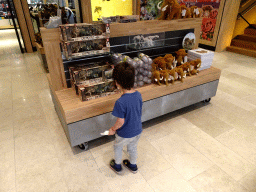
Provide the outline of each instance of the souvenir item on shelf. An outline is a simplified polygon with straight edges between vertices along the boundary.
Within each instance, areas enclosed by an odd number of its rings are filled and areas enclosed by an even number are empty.
[[[185,6],[187,5],[181,5],[181,18],[191,18],[191,13],[189,8],[187,7]]]
[[[201,61],[201,68],[198,70],[203,70],[211,67],[213,61],[214,53],[215,52],[211,51],[205,49],[199,48],[200,49],[188,50],[188,61],[192,61],[198,59],[202,60]]]
[[[141,53],[131,61],[132,64],[135,68],[135,87],[140,87],[144,85],[145,84],[151,84],[151,79],[152,75],[151,71],[153,60],[148,56],[142,53]]]
[[[67,59],[76,58],[83,56],[89,56],[102,54],[106,54],[110,52],[110,47],[106,47],[106,39],[95,39],[97,40],[85,41],[75,41],[66,43],[63,43],[63,50],[65,55]]]
[[[116,65],[122,61],[123,59],[123,58],[122,54],[118,53],[115,53],[111,55],[111,59],[113,64]]]
[[[114,94],[118,93],[119,92],[115,89],[114,82],[113,80],[107,80],[107,81],[99,83],[92,85],[82,84],[76,85],[76,89],[77,93],[80,97],[82,101],[86,101],[94,99],[101,97],[103,97]]]
[[[157,4],[158,8],[161,12],[161,14],[159,18],[157,19],[162,20],[166,20],[179,19],[181,16],[181,7],[177,1],[178,0],[163,0],[162,3],[163,1],[161,8],[160,5],[161,1]]]
[[[197,7],[198,6],[191,6],[190,9],[192,19],[193,18],[197,18],[202,17],[202,13],[203,13],[202,9]]]
[[[112,75],[113,69],[111,65],[107,65],[102,63],[95,63],[91,64],[88,64],[84,66],[83,65],[75,67],[70,67],[69,70],[71,78],[72,84],[77,85],[81,84],[86,85],[91,85],[95,84],[112,79]]]
[[[173,54],[167,54],[164,56],[164,60],[166,61],[166,66],[168,69],[172,69],[176,67],[176,65],[175,58],[171,55]]]
[[[187,62],[177,67],[178,68],[182,68],[184,74],[184,78],[186,78],[187,74],[189,76],[191,76],[190,70],[191,66],[190,68],[190,62]]]
[[[110,31],[108,26],[105,24],[90,24],[83,23],[79,24],[74,24],[60,25],[60,27],[62,34],[63,41],[67,42],[72,41],[80,41],[98,39],[105,39],[109,38]]]
[[[187,55],[186,51],[184,50],[186,49],[180,49],[174,53],[176,53],[177,66],[178,66],[184,63],[184,60]]]
[[[197,75],[199,72],[199,70],[198,70],[201,66],[201,60],[200,59],[196,59],[196,60],[190,62],[190,70],[192,75]]]
[[[184,38],[182,44],[182,45],[185,50],[189,50],[193,49],[193,48],[195,45],[195,34],[193,33],[188,33]]]

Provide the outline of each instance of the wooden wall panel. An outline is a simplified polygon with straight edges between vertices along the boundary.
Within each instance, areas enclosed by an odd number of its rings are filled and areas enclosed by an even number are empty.
[[[29,11],[29,7],[28,6],[27,0],[21,0],[22,5],[25,18],[27,27],[30,35],[31,42],[34,47],[36,46],[35,43],[35,34],[31,18]]]
[[[81,2],[82,15],[83,23],[92,23],[93,19],[92,21],[92,15],[91,4],[91,0],[83,0],[79,1]]]
[[[60,90],[67,88],[67,87],[64,70],[63,62],[60,47],[60,33],[59,28],[53,29],[40,28],[45,53],[49,71],[52,82],[52,85],[55,91]]]
[[[223,51],[229,46],[230,46],[236,21],[237,19],[238,12],[240,5],[241,0],[226,0],[225,6],[223,11],[223,15],[220,29],[216,47],[216,51],[219,52]]]
[[[22,4],[20,0],[13,0],[13,2],[15,7],[16,13],[19,23],[19,27],[21,31],[24,44],[25,47],[27,52],[30,53],[34,52],[33,51],[32,45],[31,41],[30,36],[26,22],[25,16],[23,12],[23,9]]]
[[[110,32],[111,37],[127,36],[141,34],[157,33],[159,32],[172,31],[186,29],[192,29],[196,28],[201,27],[202,19],[202,18],[193,18],[188,19],[168,20],[154,20],[142,21],[131,23],[116,23],[110,24],[110,26],[111,34]]]

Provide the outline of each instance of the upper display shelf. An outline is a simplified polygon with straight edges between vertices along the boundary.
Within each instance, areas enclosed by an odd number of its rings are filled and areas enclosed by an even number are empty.
[[[80,24],[74,24],[60,25],[60,27],[62,35],[62,40],[65,42],[84,41],[89,41],[101,39],[108,39],[110,36],[110,31],[109,24],[104,24],[100,23],[88,24],[82,23]]]

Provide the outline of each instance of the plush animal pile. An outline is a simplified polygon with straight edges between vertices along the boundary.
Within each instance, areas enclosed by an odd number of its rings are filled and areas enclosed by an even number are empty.
[[[176,55],[175,57],[171,54],[167,54],[163,57],[158,57],[153,60],[148,56],[142,53],[139,54],[138,57],[133,58],[133,59],[128,56],[123,55],[119,54],[112,54],[112,63],[115,65],[121,62],[126,62],[134,66],[135,70],[135,82],[134,87],[142,87],[143,85],[150,84],[155,81],[160,86],[162,82],[169,86],[170,81],[173,85],[175,81],[179,81],[183,82],[187,75],[189,76],[193,75],[197,75],[201,66],[201,60],[199,59],[188,62],[186,58],[188,53],[183,49],[179,49],[181,50],[176,51]]]
[[[178,0],[162,0],[164,1],[160,1],[157,6],[160,11],[161,11],[161,15],[159,16],[158,20],[168,20],[184,18],[195,18],[202,17],[203,13],[203,11],[202,9],[197,7],[197,6],[186,7],[186,5],[181,5],[176,1]],[[162,4],[160,8],[160,6],[161,2]]]
[[[199,59],[189,62],[183,62],[186,61],[186,53],[184,49],[179,49],[181,50],[176,51],[176,59],[170,54],[165,55],[164,57],[158,57],[153,60],[152,67],[152,75],[153,81],[157,83],[160,86],[162,81],[163,82],[168,86],[170,81],[173,85],[175,81],[179,81],[183,82],[187,75],[189,76],[193,75],[197,75],[199,73],[199,69],[201,66],[201,60]]]

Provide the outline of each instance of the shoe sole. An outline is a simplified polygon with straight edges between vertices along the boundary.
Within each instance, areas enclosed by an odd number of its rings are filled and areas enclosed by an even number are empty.
[[[110,167],[116,174],[121,175],[122,174],[122,170],[118,172],[119,171],[117,171],[112,167],[110,165]]]

